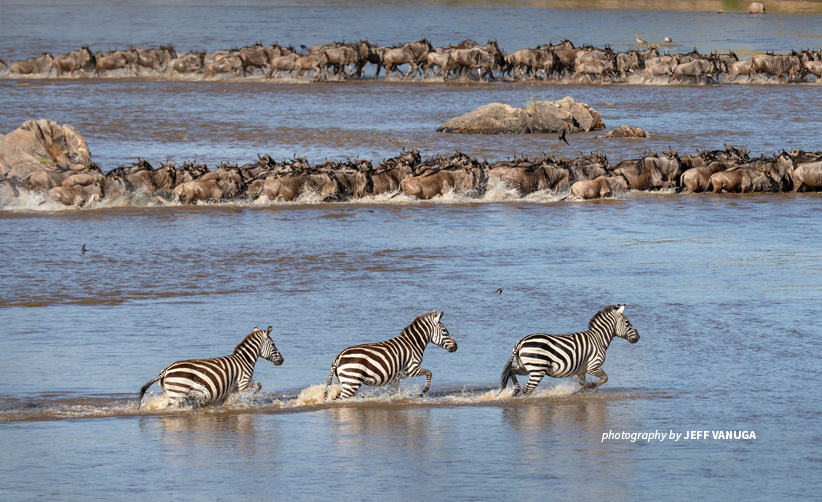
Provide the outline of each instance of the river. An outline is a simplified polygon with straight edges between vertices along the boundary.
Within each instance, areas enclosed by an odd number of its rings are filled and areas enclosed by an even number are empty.
[[[0,274],[0,500],[287,499],[291,500],[445,498],[463,500],[728,498],[763,500],[807,497],[819,491],[822,403],[817,322],[822,297],[821,198],[816,194],[688,195],[631,192],[615,199],[578,204],[545,197],[522,200],[471,200],[453,196],[419,203],[402,198],[342,203],[237,204],[53,210],[32,200],[0,210],[4,262]],[[507,156],[604,151],[615,161],[674,146],[684,153],[731,144],[769,155],[782,148],[820,149],[819,86],[632,86],[355,82],[296,85],[241,82],[103,81],[0,81],[0,131],[9,132],[25,120],[42,117],[78,127],[104,171],[135,159],[252,162],[259,152],[278,157],[390,157],[404,148],[421,148],[424,157],[456,150],[497,160]],[[716,35],[704,20],[716,12],[564,9],[519,4],[457,3],[326,4],[318,2],[289,5],[150,3],[141,19],[127,4],[42,2],[30,6],[2,3],[2,58],[23,57],[20,40],[28,31],[35,46],[24,53],[71,50],[82,43],[105,47],[173,42],[180,48],[221,48],[275,38],[284,44],[363,38],[387,44],[427,36],[436,44],[497,37],[501,46],[530,46],[540,37],[628,45],[640,25],[659,21],[702,49],[800,48],[818,35],[819,14],[722,15],[732,27]],[[626,302],[626,314],[642,336],[637,345],[615,338],[603,367],[609,382],[594,392],[579,392],[574,381],[546,378],[531,398],[496,392],[501,371],[517,339],[534,332],[565,333],[583,330],[601,306]],[[423,365],[434,373],[429,397],[417,398],[423,379],[406,379],[395,396],[386,389],[364,389],[354,401],[326,403],[321,397],[332,359],[346,346],[393,337],[417,315],[436,309],[460,347],[454,354],[429,346]],[[262,360],[255,369],[262,392],[238,397],[222,407],[168,409],[156,384],[137,411],[138,388],[175,360],[226,355],[254,326],[268,327],[286,362],[277,368]],[[433,129],[447,119],[493,100],[521,106],[534,96],[558,99],[566,94],[599,109],[608,128],[625,123],[651,131],[648,140],[615,141],[578,133],[565,145],[551,135],[485,137],[438,134]],[[358,14],[345,24],[319,14],[333,10]],[[771,41],[758,41],[751,22],[768,25]],[[616,27],[610,31],[584,29],[583,20]],[[717,431],[733,431],[739,439],[713,439]],[[692,431],[708,431],[708,438],[684,439]],[[38,16],[26,29],[19,15]],[[138,20],[128,30],[118,16]]]

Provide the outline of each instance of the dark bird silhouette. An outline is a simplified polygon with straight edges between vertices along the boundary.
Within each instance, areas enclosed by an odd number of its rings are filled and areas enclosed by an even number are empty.
[[[503,288],[500,288],[494,292],[501,294],[502,294],[503,290]]]
[[[560,133],[559,139],[563,141],[567,144],[569,145],[569,143],[566,138],[566,129],[563,129],[561,135]]]
[[[86,253],[86,245],[85,243],[82,245],[81,252],[84,256]]]

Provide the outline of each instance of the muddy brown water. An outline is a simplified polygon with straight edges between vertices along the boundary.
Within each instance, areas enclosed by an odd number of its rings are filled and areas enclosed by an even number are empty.
[[[822,200],[817,194],[684,195],[632,193],[620,199],[571,204],[549,197],[471,201],[455,197],[420,204],[401,199],[335,204],[228,205],[185,207],[114,207],[58,210],[37,200],[5,202],[0,217],[4,259],[0,272],[0,499],[207,499],[280,497],[297,500],[327,500],[331,492],[361,498],[554,499],[797,498],[819,491],[821,394],[817,388],[822,273],[819,230]],[[782,148],[821,149],[819,86],[662,87],[347,83],[289,85],[219,82],[192,83],[105,80],[0,82],[0,130],[8,132],[27,119],[43,117],[76,126],[88,141],[94,158],[106,170],[142,157],[152,160],[253,161],[259,152],[278,157],[389,157],[404,147],[419,147],[425,156],[457,150],[491,159],[542,152],[570,156],[594,150],[620,161],[650,150],[720,148],[727,143],[769,155]],[[43,2],[33,5],[2,4],[2,58],[18,55],[24,22],[38,15],[44,24],[29,23],[33,50],[174,42],[180,47],[216,48],[255,42],[371,38],[383,44],[427,35],[438,41],[497,37],[502,45],[528,45],[540,21],[549,37],[628,45],[640,25],[661,24],[700,39],[700,49],[752,46],[781,50],[818,35],[818,15],[725,16],[726,31],[716,32],[699,12],[553,9],[515,4],[328,4],[311,2],[288,6],[151,4],[146,9],[99,3],[92,8]],[[610,381],[594,393],[577,393],[574,381],[544,380],[534,398],[517,400],[492,390],[517,338],[539,331],[562,333],[582,330],[599,307],[620,301],[642,338],[635,346],[615,338],[604,366]],[[393,337],[418,314],[434,309],[446,311],[443,321],[460,345],[455,354],[429,347],[423,365],[433,371],[431,396],[416,398],[423,381],[404,381],[397,396],[372,388],[350,403],[322,403],[320,396],[333,357],[345,346]],[[262,361],[255,370],[263,393],[239,398],[221,408],[170,409],[154,386],[139,413],[135,401],[138,388],[174,359],[226,355],[252,327],[269,325],[286,362],[278,368]],[[533,97],[557,99],[567,94],[600,110],[609,129],[625,123],[651,131],[650,140],[599,140],[592,134],[574,135],[566,147],[552,135],[486,137],[436,134],[436,125],[492,100],[521,106]],[[358,14],[350,24],[333,23],[320,14],[331,7]],[[756,439],[713,439],[716,431],[753,431]],[[582,19],[616,28],[607,32],[582,28]],[[641,439],[629,434],[666,433],[665,441]],[[709,438],[683,439],[688,431],[709,431]],[[628,438],[602,440],[604,434],[625,432]],[[139,21],[121,33],[125,18]],[[80,30],[77,19],[95,19]]]

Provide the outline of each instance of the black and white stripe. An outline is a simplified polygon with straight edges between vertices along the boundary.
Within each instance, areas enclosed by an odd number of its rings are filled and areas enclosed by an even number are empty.
[[[457,344],[441,321],[443,314],[434,311],[419,316],[396,337],[385,341],[351,347],[344,350],[336,357],[331,367],[331,372],[326,383],[325,396],[334,378],[340,382],[342,389],[338,397],[347,398],[355,394],[362,385],[379,386],[390,384],[398,385],[401,379],[426,375],[426,381],[422,394],[429,390],[432,375],[431,371],[420,367],[423,357],[423,353],[428,343],[433,343],[451,352],[457,351]]]
[[[283,358],[270,337],[271,325],[264,331],[255,327],[234,350],[232,355],[216,358],[179,361],[168,366],[156,377],[142,387],[139,394],[138,409],[147,390],[153,383],[159,381],[159,385],[173,401],[181,402],[186,401],[201,404],[211,403],[220,404],[233,392],[247,390],[253,387],[259,392],[261,383],[251,381],[257,359],[261,357],[270,361],[275,365],[282,365]]]
[[[500,390],[504,389],[510,379],[514,387],[514,396],[521,390],[515,375],[528,375],[529,379],[523,391],[523,395],[530,395],[545,375],[558,378],[576,375],[584,388],[595,388],[607,382],[608,378],[601,367],[604,362],[606,350],[614,336],[627,339],[630,343],[636,343],[639,339],[638,332],[623,314],[625,305],[603,307],[590,321],[588,331],[564,335],[534,334],[527,336],[516,343],[511,357],[503,369],[500,384]],[[598,382],[586,382],[586,373],[599,378]]]

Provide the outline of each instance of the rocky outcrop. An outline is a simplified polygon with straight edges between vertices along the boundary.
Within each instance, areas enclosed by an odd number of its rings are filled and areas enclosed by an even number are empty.
[[[557,133],[564,130],[571,133],[601,129],[605,127],[598,112],[583,103],[578,103],[570,96],[557,101],[539,101],[522,108],[517,108],[501,103],[492,103],[450,120],[440,126],[436,131],[445,132],[479,134],[516,134],[539,133]]]
[[[642,129],[637,127],[633,127],[626,125],[622,125],[617,128],[613,130],[606,133],[604,137],[611,138],[643,138],[650,137],[650,133],[647,132]]]
[[[77,172],[87,170],[91,165],[90,153],[85,139],[70,125],[60,125],[52,121],[41,119],[27,121],[11,133],[0,136],[0,175],[12,178],[27,179],[33,174],[40,171],[63,172]]]
[[[763,14],[767,11],[765,11],[765,7],[762,3],[758,2],[752,2],[749,6],[748,12],[751,14]]]

